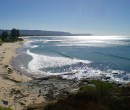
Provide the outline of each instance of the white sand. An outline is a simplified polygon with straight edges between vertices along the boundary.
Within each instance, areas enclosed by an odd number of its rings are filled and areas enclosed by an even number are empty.
[[[2,103],[2,100],[7,101],[9,103],[7,107],[9,107],[13,109],[14,110],[21,110],[25,107],[31,104],[36,103],[40,103],[45,101],[43,97],[36,93],[30,92],[27,91],[28,87],[24,85],[19,85],[15,82],[10,80],[13,80],[25,82],[31,80],[31,79],[25,76],[18,73],[13,69],[11,65],[11,61],[16,55],[16,49],[22,46],[23,42],[17,42],[15,43],[5,43],[1,46],[0,47],[0,100]],[[16,94],[14,93],[11,94],[12,89],[19,90],[21,93]],[[2,106],[4,106],[1,102],[0,104]]]

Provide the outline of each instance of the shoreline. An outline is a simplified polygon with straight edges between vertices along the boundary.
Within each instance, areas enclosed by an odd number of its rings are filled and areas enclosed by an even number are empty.
[[[16,42],[14,43],[5,43],[1,46],[0,47],[0,82],[1,80],[0,87],[0,101],[8,101],[8,105],[5,107],[9,107],[13,109],[14,110],[21,110],[31,104],[36,103],[40,103],[45,101],[43,97],[36,93],[32,93],[28,91],[28,86],[26,85],[22,85],[21,83],[27,82],[31,80],[32,79],[28,77],[23,74],[21,74],[13,68],[12,64],[12,60],[17,56],[17,49],[21,47],[23,44],[23,42]],[[6,106],[1,103],[0,106]]]
[[[8,101],[8,106],[5,106],[11,108],[14,110],[21,110],[28,107],[30,105],[35,105],[40,104],[44,105],[44,106],[48,104],[48,101],[52,101],[68,96],[68,94],[72,94],[77,92],[81,86],[86,85],[90,85],[91,87],[91,80],[86,78],[82,80],[77,81],[77,79],[70,80],[66,79],[61,78],[63,77],[57,76],[53,76],[38,78],[29,77],[21,73],[20,72],[20,71],[15,69],[12,64],[12,60],[17,56],[17,49],[21,47],[22,46],[24,42],[16,42],[14,43],[5,43],[1,46],[0,47],[0,82],[1,80],[0,87],[0,101],[5,100],[3,101]],[[107,82],[110,78],[108,77],[104,77],[104,80],[105,78]],[[4,106],[1,102],[0,106]]]

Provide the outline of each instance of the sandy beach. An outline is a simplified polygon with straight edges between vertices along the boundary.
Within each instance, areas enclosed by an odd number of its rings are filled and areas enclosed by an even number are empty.
[[[43,97],[44,96],[41,96],[37,93],[31,92],[26,90],[30,88],[29,87],[25,85],[22,85],[21,82],[26,82],[31,80],[31,79],[18,72],[15,71],[11,65],[11,61],[12,61],[15,56],[16,58],[17,53],[17,49],[22,46],[23,42],[18,42],[14,43],[5,43],[1,46],[0,47],[0,99],[1,103],[0,104],[2,106],[6,106],[1,102],[6,101],[8,102],[8,105],[5,107],[9,107],[13,109],[14,110],[22,110],[28,106],[29,105],[35,103],[40,103],[45,101]]]

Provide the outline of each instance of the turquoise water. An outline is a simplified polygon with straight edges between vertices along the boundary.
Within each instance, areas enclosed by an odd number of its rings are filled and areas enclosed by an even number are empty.
[[[111,77],[111,80],[114,81],[126,82],[130,81],[130,38],[128,37],[116,36],[50,36],[46,37],[40,36],[41,37],[35,36],[37,37],[24,37],[27,41],[19,51],[19,56],[16,58],[15,63],[19,68],[23,70],[27,73],[34,76],[43,76],[56,75],[60,75],[64,78],[71,79],[76,78],[78,79],[96,77],[100,77],[103,75],[108,76],[106,77]],[[115,73],[117,74],[112,74]]]

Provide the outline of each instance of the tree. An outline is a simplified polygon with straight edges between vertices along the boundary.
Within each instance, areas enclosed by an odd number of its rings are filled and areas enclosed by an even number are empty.
[[[16,29],[13,28],[11,31],[11,39],[16,39]]]
[[[17,38],[17,40],[20,35],[20,33],[18,29],[16,33],[17,37],[16,35]]]
[[[8,37],[8,32],[7,31],[3,31],[1,35],[1,37],[2,41],[6,41]]]
[[[16,38],[17,40],[20,35],[19,30],[13,28],[11,31],[11,38],[16,40]]]

